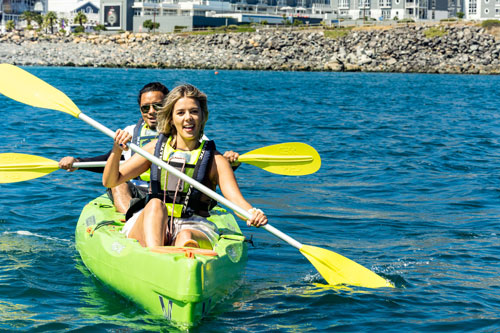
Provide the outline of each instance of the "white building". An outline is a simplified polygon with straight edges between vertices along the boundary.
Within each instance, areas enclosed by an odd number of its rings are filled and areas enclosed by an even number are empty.
[[[32,11],[40,13],[44,13],[47,8],[47,0],[0,0],[0,8],[1,22],[1,26],[4,27],[6,21],[11,20],[17,23],[21,14],[26,11]]]
[[[468,20],[477,20],[496,19],[500,19],[500,0],[463,0],[461,6],[465,15],[464,18]]]
[[[71,24],[78,12],[82,11],[86,15],[87,19],[87,25],[94,26],[100,22],[99,17],[100,4],[100,0],[48,0],[48,11],[52,11],[56,13],[58,18],[66,18]]]

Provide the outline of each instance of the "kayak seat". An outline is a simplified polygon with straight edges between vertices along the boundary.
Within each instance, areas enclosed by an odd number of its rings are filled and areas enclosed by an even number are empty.
[[[218,256],[217,252],[211,250],[195,248],[176,247],[172,246],[156,246],[149,249],[153,252],[160,253],[183,253],[189,258],[194,258],[195,255],[216,256]]]

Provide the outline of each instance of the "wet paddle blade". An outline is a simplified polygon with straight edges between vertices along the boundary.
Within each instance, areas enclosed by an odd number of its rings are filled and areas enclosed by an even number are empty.
[[[0,65],[0,93],[19,102],[36,107],[61,111],[77,117],[81,112],[75,104],[64,93],[24,70],[16,66],[4,63]]]
[[[351,260],[341,255],[331,251],[317,247],[307,245],[303,245],[300,249],[301,253],[310,261],[326,281],[331,285],[336,285],[343,284],[363,287],[368,288],[395,287],[390,282],[370,270]]]
[[[269,172],[284,175],[295,175],[295,176],[311,174],[319,170],[321,163],[321,159],[317,151],[312,147],[306,144],[297,142],[291,142],[268,146],[254,150],[240,156],[238,161],[253,165]]]
[[[0,154],[0,183],[8,183],[19,182],[41,177],[58,169],[58,163],[52,160],[37,156],[24,154],[10,153]]]

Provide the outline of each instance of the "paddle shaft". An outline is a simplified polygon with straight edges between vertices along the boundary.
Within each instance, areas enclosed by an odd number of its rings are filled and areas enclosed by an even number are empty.
[[[76,162],[72,164],[72,167],[75,168],[91,168],[104,167],[106,164],[106,162],[102,161],[98,161],[94,162]]]
[[[214,191],[178,170],[157,157],[144,150],[135,144],[129,142],[128,147],[135,152],[144,157],[153,163],[165,169],[177,177],[188,183],[203,193],[220,203],[234,211],[240,215],[248,219],[252,216],[249,212],[228,200]],[[298,249],[302,248],[302,244],[289,236],[283,233],[269,224],[267,224],[262,227],[267,231],[286,242],[292,246]],[[114,139],[116,133],[83,113],[79,113],[78,118],[105,134]]]

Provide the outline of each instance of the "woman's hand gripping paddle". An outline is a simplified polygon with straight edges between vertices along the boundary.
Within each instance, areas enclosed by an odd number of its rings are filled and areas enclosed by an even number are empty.
[[[78,108],[65,94],[29,73],[15,66],[8,64],[0,64],[0,93],[19,102],[33,106],[61,111],[77,117],[112,138],[114,137],[114,132],[82,113]],[[333,285],[342,284],[352,285],[370,288],[387,287],[392,287],[391,283],[368,269],[334,252],[319,248],[302,244],[268,224],[266,224],[263,228],[298,249],[311,261],[328,283]],[[130,143],[129,148],[186,182],[190,184],[202,192],[246,218],[250,218],[250,213],[203,185],[132,143]]]

